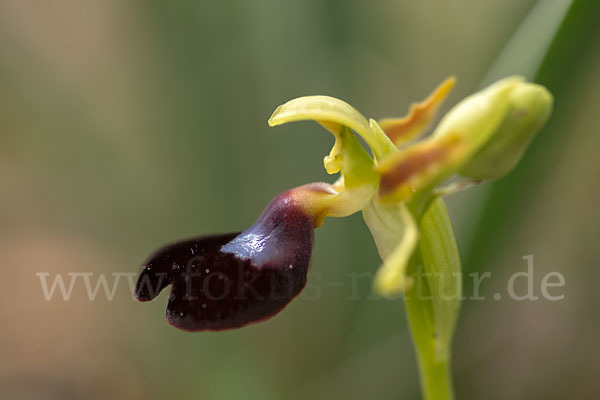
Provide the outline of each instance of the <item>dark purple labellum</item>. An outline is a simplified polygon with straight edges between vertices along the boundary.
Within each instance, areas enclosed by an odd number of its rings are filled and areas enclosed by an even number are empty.
[[[169,323],[178,328],[190,331],[217,330],[236,328],[272,317],[284,308],[305,287],[313,243],[313,230],[314,218],[297,205],[289,192],[284,192],[272,201],[255,224],[245,232],[202,237],[179,242],[164,247],[151,256],[141,269],[134,293],[139,301],[153,300],[168,284],[172,287],[166,314]]]

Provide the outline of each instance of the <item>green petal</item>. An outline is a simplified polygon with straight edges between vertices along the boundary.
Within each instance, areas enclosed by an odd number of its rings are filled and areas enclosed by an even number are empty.
[[[406,290],[413,283],[406,275],[406,267],[417,244],[418,230],[415,222],[409,210],[403,203],[389,204],[383,204],[372,202],[363,210],[363,217],[372,234],[380,256],[384,263],[376,273],[374,286],[377,293],[385,297],[392,297]]]

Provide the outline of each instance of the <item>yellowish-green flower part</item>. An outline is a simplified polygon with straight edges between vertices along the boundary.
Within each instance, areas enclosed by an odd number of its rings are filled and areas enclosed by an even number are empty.
[[[380,183],[378,195],[378,202],[393,203],[404,201],[419,191],[430,189],[453,173],[453,167],[459,166],[467,149],[465,139],[458,133],[453,133],[437,139],[429,139],[413,145],[387,159],[376,167],[376,171],[380,174]]]
[[[418,228],[413,216],[404,203],[385,204],[377,202],[373,202],[363,209],[363,218],[371,231],[380,233],[373,236],[379,254],[384,263],[377,271],[374,283],[374,288],[376,292],[387,297],[395,296],[403,292],[414,284],[413,279],[406,274],[406,268],[417,244],[418,238]]]
[[[440,106],[454,85],[455,77],[446,78],[424,101],[412,105],[407,115],[401,118],[389,118],[381,120],[368,119],[346,102],[327,96],[310,96],[294,99],[278,107],[269,120],[270,127],[294,121],[314,120],[334,134],[335,142],[329,154],[324,157],[324,166],[329,174],[340,173],[340,177],[333,185],[301,188],[298,193],[307,195],[304,202],[318,218],[318,226],[326,216],[341,217],[360,211],[372,234],[383,262],[375,277],[374,289],[381,295],[388,297],[395,296],[411,287],[412,281],[405,271],[419,240],[422,218],[430,204],[441,194],[447,194],[453,190],[438,190],[437,186],[455,175],[461,175],[473,181],[496,178],[505,175],[517,164],[529,144],[548,118],[552,107],[552,97],[543,86],[525,82],[522,77],[512,76],[501,80],[459,102],[442,119],[431,135],[419,141],[415,141],[428,127]],[[354,136],[354,132],[360,136],[370,149],[370,155]],[[443,203],[437,202],[438,215],[444,214]]]
[[[355,131],[369,143],[374,146],[381,146],[384,150],[389,139],[372,134],[368,121],[361,114],[348,104],[340,100],[325,96],[309,96],[292,100],[278,107],[274,112],[269,120],[269,126],[276,126],[294,121],[315,120],[334,135],[335,142],[329,154],[324,157],[324,167],[329,174],[341,173],[340,178],[328,189],[335,192],[337,196],[331,197],[324,194],[318,201],[319,205],[325,212],[324,216],[337,217],[345,217],[363,209],[371,200],[376,192],[378,177],[374,167],[374,161],[357,139],[351,129]]]
[[[501,177],[514,168],[537,133],[548,119],[552,106],[552,97],[546,89],[539,85],[525,82],[522,77],[509,77],[498,82],[475,94],[468,97],[455,106],[442,120],[431,136],[420,142],[409,146],[386,158],[375,167],[380,176],[379,200],[387,203],[406,200],[417,192],[430,191],[443,181],[457,173],[474,181]],[[430,98],[434,98],[442,84]]]
[[[461,101],[444,116],[432,134],[432,138],[439,138],[449,134],[459,133],[465,139],[469,146],[470,151],[465,154],[465,158],[472,154],[473,149],[477,150],[488,140],[504,117],[509,109],[512,90],[524,83],[523,77],[513,76],[501,80],[474,94],[469,96]]]
[[[370,148],[375,158],[379,159],[396,150],[393,143],[384,133],[371,129],[372,121],[368,121],[361,113],[344,101],[328,96],[307,96],[294,99],[277,107],[268,121],[270,126],[276,126],[290,122],[308,120],[314,120],[323,126],[335,136],[336,142],[340,140],[340,130],[345,126],[360,135]],[[335,169],[327,166],[332,160],[326,158],[325,162],[328,173],[336,173]]]
[[[514,87],[509,96],[509,108],[502,120],[498,125],[487,142],[479,150],[458,172],[463,176],[476,180],[494,179],[505,175],[513,169],[522,157],[525,151],[538,132],[545,124],[550,116],[553,104],[553,97],[543,86],[535,84],[522,82]]]
[[[551,94],[542,86],[524,81],[522,77],[515,76],[504,79],[465,99],[452,109],[442,120],[431,137],[438,138],[458,133],[464,138],[467,148],[458,172],[463,176],[476,180],[491,179],[501,177],[514,168],[537,133],[549,118],[553,103]]]

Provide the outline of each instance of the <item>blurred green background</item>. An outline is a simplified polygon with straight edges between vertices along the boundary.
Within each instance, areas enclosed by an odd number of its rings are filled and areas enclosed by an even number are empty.
[[[458,85],[443,110],[480,86],[504,46],[536,2],[532,0],[472,1],[241,1],[40,1],[10,0],[0,2],[0,250],[3,277],[0,281],[0,392],[5,399],[306,399],[419,399],[417,370],[401,302],[372,298],[367,278],[352,286],[352,273],[373,272],[381,261],[360,215],[341,220],[331,219],[317,231],[309,287],[276,318],[234,332],[189,334],[170,327],[163,318],[168,293],[145,305],[134,301],[123,277],[111,302],[101,293],[91,302],[80,280],[68,302],[58,295],[46,302],[37,273],[64,274],[75,272],[111,273],[136,272],[147,254],[166,242],[201,234],[240,230],[252,223],[275,193],[306,182],[331,179],[322,168],[322,158],[331,147],[332,137],[312,122],[270,129],[265,122],[277,105],[300,95],[327,94],[346,100],[369,117],[398,116],[450,74],[458,76]],[[597,106],[600,99],[600,30],[588,29],[576,41],[561,43],[572,52],[551,61],[556,75],[545,76],[556,97],[554,116],[512,176],[448,198],[466,271],[492,271],[480,290],[486,301],[465,301],[458,325],[454,348],[454,379],[459,399],[591,399],[600,397],[600,310],[596,284],[600,278],[600,213],[595,209],[600,193],[600,141]],[[494,301],[491,294],[504,291],[509,276],[527,268],[522,256],[534,254],[536,295],[543,275],[556,270],[565,276],[564,301]],[[521,53],[510,54],[518,66]]]

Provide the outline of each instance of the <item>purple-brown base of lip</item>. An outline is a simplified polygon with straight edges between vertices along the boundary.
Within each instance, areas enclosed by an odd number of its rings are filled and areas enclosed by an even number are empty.
[[[156,297],[163,288],[172,285],[166,315],[169,323],[178,328],[189,331],[220,330],[237,328],[272,317],[284,308],[305,286],[312,251],[314,218],[304,212],[303,208],[298,206],[288,192],[283,192],[272,201],[255,224],[244,232],[196,238],[175,243],[164,247],[151,256],[141,269],[134,293],[139,301],[148,301]]]

